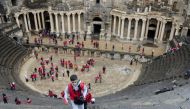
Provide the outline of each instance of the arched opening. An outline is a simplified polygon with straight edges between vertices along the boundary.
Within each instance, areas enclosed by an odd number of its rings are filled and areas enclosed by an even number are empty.
[[[17,6],[17,0],[11,0],[12,6]]]
[[[102,21],[102,19],[98,17],[96,17],[92,20],[95,21]]]
[[[149,27],[147,39],[153,41],[154,41],[155,34],[156,30],[156,25],[154,24],[150,24]]]
[[[6,15],[4,15],[3,18],[6,23],[8,20]]]
[[[46,30],[50,30],[51,26],[50,28],[50,19],[49,14],[46,10],[43,15],[44,15],[45,24],[45,28]]]
[[[102,23],[102,19],[98,17],[95,17],[93,20],[93,37],[91,38],[96,39],[98,40],[99,38],[100,32],[101,34]]]
[[[190,29],[188,29],[187,36],[188,37],[190,37]]]
[[[18,42],[18,38],[17,37],[13,37],[14,40]]]
[[[100,4],[100,0],[96,0],[96,4]]]

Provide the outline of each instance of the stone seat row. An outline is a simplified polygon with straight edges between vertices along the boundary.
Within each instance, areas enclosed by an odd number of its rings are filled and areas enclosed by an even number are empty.
[[[190,67],[189,68],[190,58],[190,50],[188,45],[185,45],[180,48],[180,49],[173,53],[168,53],[164,55],[163,55],[158,58],[154,60],[152,60],[152,62],[145,65],[143,65],[142,72],[136,84],[143,84],[156,81],[160,81],[162,80],[174,78],[178,77],[182,77],[183,76],[183,72],[187,71]]]

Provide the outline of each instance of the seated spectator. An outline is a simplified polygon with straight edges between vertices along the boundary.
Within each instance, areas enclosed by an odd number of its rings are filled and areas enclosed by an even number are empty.
[[[16,106],[17,105],[20,105],[21,103],[21,102],[16,96],[15,101]]]
[[[51,97],[57,98],[57,95],[52,92],[54,91],[49,90],[48,96]]]
[[[11,90],[15,90],[16,88],[16,86],[14,82],[10,83],[9,82],[10,88]]]
[[[32,102],[33,101],[29,98],[27,98],[27,104],[31,104]]]

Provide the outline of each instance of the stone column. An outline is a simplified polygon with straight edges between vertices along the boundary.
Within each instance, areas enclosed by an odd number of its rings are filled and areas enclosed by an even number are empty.
[[[131,22],[132,18],[128,18],[128,32],[127,37],[128,41],[130,38],[130,34],[131,30],[130,32],[131,28]]]
[[[124,32],[124,28],[125,18],[123,17],[121,18],[122,20],[121,33],[120,38],[123,39]]]
[[[157,19],[157,25],[156,29],[155,38],[153,39],[157,39],[158,37],[159,30],[160,26],[160,20]]]
[[[114,16],[113,29],[113,34],[116,35],[116,16]]]
[[[19,16],[20,15],[16,14],[15,15],[16,22],[19,28],[20,28]],[[2,20],[1,19],[1,15],[0,18],[1,22]]]
[[[118,28],[118,36],[120,36],[120,34],[121,28],[120,30],[121,26],[121,17],[119,17]]]
[[[1,14],[0,17],[0,24],[2,24]],[[15,16],[15,18],[16,18],[16,17]],[[18,23],[17,24],[18,26]]]
[[[44,16],[44,12],[42,10],[41,14],[42,18],[42,28],[45,29],[45,23]]]
[[[64,35],[65,31],[64,20],[64,13],[61,13],[62,25],[62,32]]]
[[[27,32],[29,32],[28,27],[27,21],[26,18],[26,13],[22,14],[24,15],[24,20],[26,31]]]
[[[145,32],[146,20],[147,19],[142,19],[143,22],[141,32],[141,36],[140,41],[143,41],[144,40]]]
[[[172,23],[172,26],[169,39],[171,41],[173,38],[175,30],[174,23]]]
[[[56,27],[56,32],[59,33],[59,29],[58,18],[58,13],[54,13],[55,17]]]
[[[36,12],[33,12],[35,25],[35,31],[39,31],[37,21]]]
[[[138,24],[139,18],[135,18],[135,29],[134,36],[133,40],[137,40],[137,36]]]
[[[70,19],[70,15],[72,14],[68,13],[67,14],[68,27],[68,33],[71,33],[70,22],[71,24]]]
[[[158,33],[157,39],[160,39],[162,30],[163,24],[160,20],[160,27]]]
[[[177,23],[176,29],[175,36],[179,35],[179,30],[180,28],[178,24]]]
[[[149,21],[150,19],[148,17],[147,21],[146,30],[145,37],[147,40],[148,35],[149,25]]]
[[[81,17],[80,19],[81,15],[81,12],[79,12],[78,15],[78,32],[81,33]]]
[[[75,25],[75,13],[72,14],[73,24],[73,32],[76,32]]]
[[[53,13],[49,12],[50,20],[51,32],[54,32],[54,26],[52,14]]]
[[[33,30],[31,28],[31,24],[30,20],[29,13],[27,13],[28,24],[29,30]]]
[[[163,40],[163,38],[165,30],[165,26],[167,22],[167,21],[164,20],[163,23],[161,35],[160,40],[161,43]]]
[[[38,15],[38,19],[39,29],[40,31],[42,29],[40,17],[40,12],[38,12],[37,15]]]

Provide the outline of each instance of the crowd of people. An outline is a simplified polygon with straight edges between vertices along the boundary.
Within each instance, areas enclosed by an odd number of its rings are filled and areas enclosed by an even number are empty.
[[[31,104],[32,102],[31,98],[28,97],[24,100],[22,100],[17,97],[16,96],[14,101],[16,105],[25,104]],[[9,95],[8,97],[7,94],[3,93],[2,94],[2,98],[1,98],[4,104],[9,104],[7,103],[11,102],[12,96]]]
[[[91,89],[91,82],[86,85],[78,79],[76,75],[70,75],[71,70],[76,71],[80,71],[81,73],[90,71],[91,67],[94,67],[96,62],[93,58],[89,58],[83,65],[79,66],[77,63],[77,57],[80,57],[81,53],[80,50],[85,47],[84,41],[87,41],[85,37],[83,41],[79,42],[80,35],[78,34],[72,34],[70,35],[66,33],[65,35],[65,39],[63,42],[63,46],[66,47],[69,45],[74,45],[75,49],[74,56],[74,62],[68,59],[61,58],[59,62],[58,63],[54,62],[54,58],[51,54],[50,58],[44,59],[44,57],[39,57],[37,51],[34,51],[34,54],[39,65],[40,66],[35,67],[33,72],[31,72],[29,78],[27,74],[26,73],[25,78],[26,82],[32,81],[32,82],[45,79],[49,79],[53,82],[59,79],[60,72],[61,74],[62,72],[62,77],[65,77],[65,73],[66,73],[68,78],[70,78],[71,82],[66,88],[65,90],[60,93],[60,96],[55,93],[50,89],[49,88],[48,92],[47,96],[54,98],[62,99],[65,104],[69,104],[67,98],[69,97],[68,94],[70,95],[70,100],[74,102],[72,102],[73,109],[77,106],[83,106],[86,109],[87,103],[94,103],[95,101],[90,91]],[[43,32],[39,33],[39,37],[34,38],[34,43],[37,44],[43,44],[43,40],[44,36],[49,38],[49,43],[52,44],[52,41],[56,46],[58,43],[58,38],[60,38],[55,35],[57,34],[51,34],[47,31],[41,31]],[[94,78],[94,83],[102,83],[102,78],[104,77],[102,76],[106,74],[106,66],[102,66],[102,68],[97,74]],[[15,100],[15,104],[19,105],[20,104],[31,104],[32,100],[29,98],[26,99],[26,101],[21,101],[20,98],[16,97]],[[82,104],[78,103],[80,104],[75,103],[75,96],[81,95],[81,90],[83,90],[83,96],[84,100]],[[91,44],[93,48],[99,49],[100,45],[99,41],[91,39]],[[2,96],[4,103],[8,103],[8,98],[6,94],[3,94]],[[10,83],[9,82],[11,90],[15,90],[16,86],[14,82]],[[138,48],[138,52],[142,51],[141,55],[143,56],[144,54],[144,48]],[[128,51],[130,53],[132,48],[133,47],[129,46]],[[107,41],[104,48],[107,49],[108,47]],[[115,45],[113,45],[112,48],[113,52],[115,49]],[[72,90],[80,91],[75,94],[75,91]],[[124,50],[123,45],[122,43],[122,50]],[[63,67],[61,68],[57,67],[59,66]],[[154,55],[152,52],[152,56]],[[59,69],[64,69],[62,70]],[[76,108],[79,109],[81,108]]]

